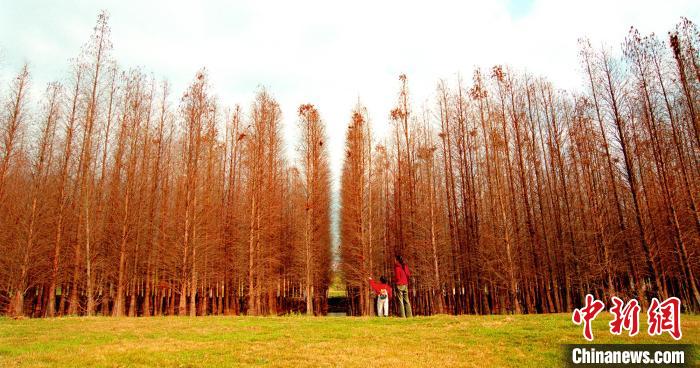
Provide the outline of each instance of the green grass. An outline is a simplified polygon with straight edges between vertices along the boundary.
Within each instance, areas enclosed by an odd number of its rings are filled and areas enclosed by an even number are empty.
[[[330,286],[329,293],[329,297],[346,297],[346,290],[345,283],[340,275],[336,273],[333,277],[332,282]]]
[[[85,366],[114,367],[277,366],[414,366],[437,367],[447,366],[474,367],[491,366],[542,367],[562,365],[560,344],[585,342],[581,335],[581,327],[573,325],[569,314],[553,315],[491,316],[441,316],[400,319],[329,317],[195,317],[117,318],[102,317],[10,320],[0,317],[0,367],[80,367]],[[673,343],[668,335],[649,337],[646,332],[646,314],[641,314],[641,331],[636,337],[612,336],[606,327],[610,316],[603,312],[594,323],[595,343]],[[683,343],[699,344],[700,340],[700,315],[682,315]],[[696,362],[700,352],[696,349]]]
[[[329,290],[328,297],[345,297],[346,295],[346,291],[344,290]]]

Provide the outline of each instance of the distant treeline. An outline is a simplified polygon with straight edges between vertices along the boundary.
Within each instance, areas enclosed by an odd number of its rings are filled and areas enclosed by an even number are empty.
[[[325,314],[331,267],[329,171],[324,129],[315,106],[305,104],[298,109],[299,163],[290,163],[283,157],[280,106],[265,90],[260,90],[245,116],[240,106],[224,111],[211,96],[206,71],[199,71],[176,107],[169,105],[169,84],[158,83],[138,69],[121,71],[112,58],[107,14],[100,14],[92,37],[74,63],[68,82],[49,84],[39,109],[32,109],[27,97],[30,74],[25,66],[3,96],[0,174],[0,311],[13,315],[46,316],[67,315],[135,315],[275,314],[293,311]]]
[[[624,299],[637,298],[645,309],[651,297],[679,296],[686,310],[699,310],[698,274],[700,270],[700,80],[700,33],[695,25],[684,18],[666,38],[642,34],[631,28],[619,56],[606,48],[593,48],[588,40],[580,40],[580,64],[569,67],[582,69],[583,91],[559,91],[545,79],[497,65],[487,72],[476,69],[470,85],[458,77],[454,82],[439,81],[433,105],[416,111],[411,105],[407,77],[401,74],[396,108],[389,113],[392,129],[390,138],[383,141],[373,139],[366,111],[359,105],[348,126],[346,156],[342,179],[341,242],[342,270],[346,279],[352,314],[371,314],[373,309],[367,275],[392,275],[394,254],[401,254],[413,270],[410,291],[416,313],[540,313],[563,312],[584,304],[585,293],[607,301],[613,294]]]

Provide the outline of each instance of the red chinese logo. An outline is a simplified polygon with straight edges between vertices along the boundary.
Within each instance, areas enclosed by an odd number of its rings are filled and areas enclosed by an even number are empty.
[[[639,315],[641,308],[637,300],[633,299],[626,304],[618,297],[612,297],[612,301],[614,305],[609,311],[614,315],[614,320],[609,323],[611,333],[615,335],[620,335],[624,329],[629,331],[629,336],[635,336],[639,331]]]
[[[660,335],[667,331],[675,340],[680,340],[682,336],[680,319],[681,315],[681,300],[675,296],[660,302],[657,298],[653,298],[647,312],[648,320],[648,332],[650,336]],[[628,331],[629,336],[634,336],[638,334],[640,325],[639,318],[641,307],[637,300],[633,299],[626,303],[615,295],[611,299],[613,305],[610,311],[614,318],[609,323],[610,334],[620,335],[624,329]],[[583,324],[583,337],[589,341],[593,341],[592,322],[605,307],[605,302],[595,299],[593,295],[587,294],[585,300],[585,305],[581,308],[573,310],[572,322],[577,325]]]
[[[648,310],[648,334],[652,336],[656,335],[660,335],[664,332],[668,332],[675,340],[679,340],[682,336],[680,321],[680,309],[681,303],[679,298],[675,297],[671,297],[660,303],[656,298],[653,298]]]
[[[583,336],[589,341],[593,340],[592,328],[591,323],[601,311],[605,308],[605,304],[601,301],[596,299],[589,293],[586,297],[586,303],[584,307],[579,309],[575,309],[572,316],[572,321],[577,325],[581,325],[583,322]]]

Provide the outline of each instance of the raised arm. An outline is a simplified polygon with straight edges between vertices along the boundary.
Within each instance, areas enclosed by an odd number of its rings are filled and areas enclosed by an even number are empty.
[[[371,278],[369,278],[370,287],[374,290],[374,292],[378,294],[379,292],[379,288],[377,286],[376,282]]]

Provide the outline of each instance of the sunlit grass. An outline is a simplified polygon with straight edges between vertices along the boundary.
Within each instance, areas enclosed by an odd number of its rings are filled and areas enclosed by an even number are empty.
[[[439,316],[408,319],[389,318],[311,317],[243,317],[69,318],[12,320],[0,318],[0,367],[86,366],[171,367],[212,366],[221,367],[258,365],[281,366],[421,366],[430,367],[453,366],[481,367],[492,366],[534,367],[559,366],[562,358],[560,344],[584,342],[580,327],[572,324],[569,314],[553,315],[493,316]],[[602,313],[594,323],[595,343],[673,343],[668,335],[651,337],[646,334],[645,316],[642,312],[642,330],[637,337],[613,336],[607,330],[608,315]],[[697,344],[700,340],[700,316],[683,315],[682,319],[683,343]]]

